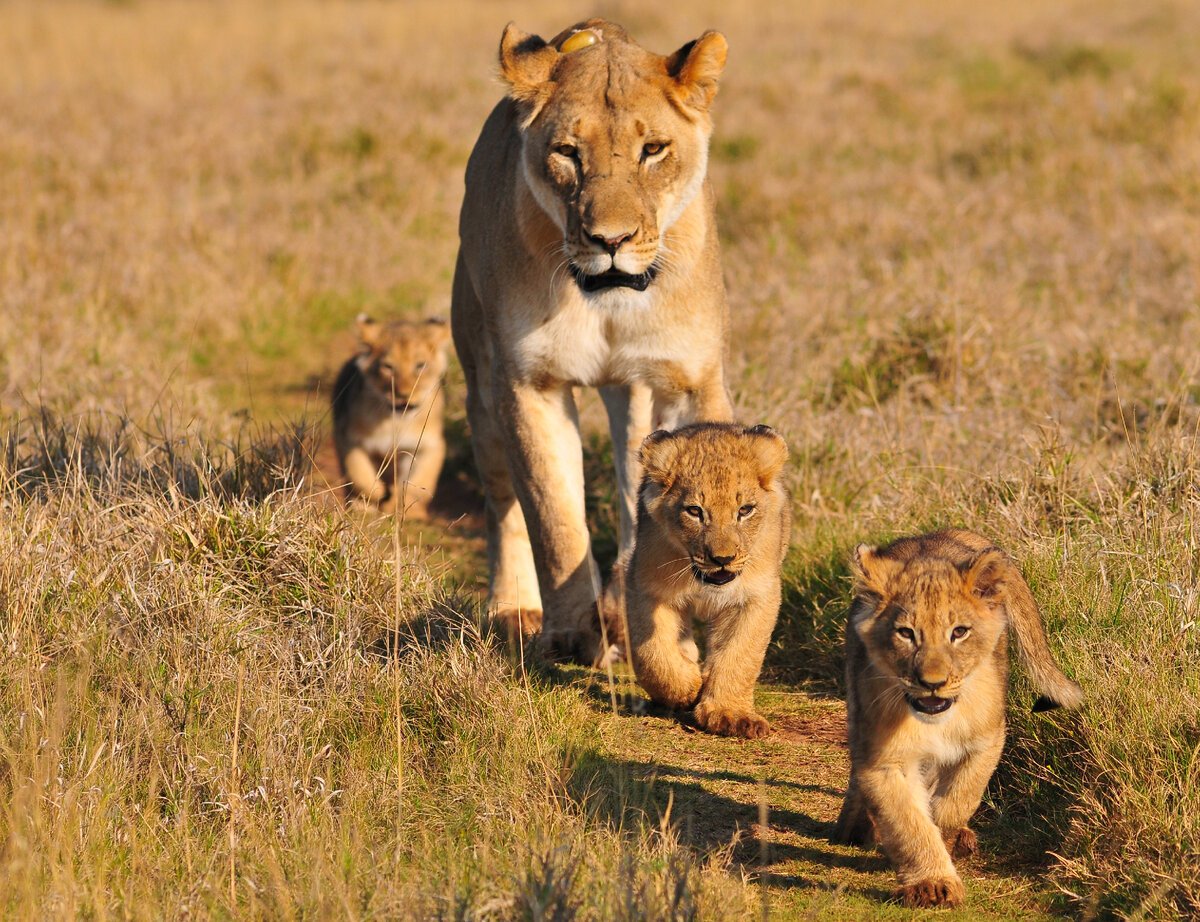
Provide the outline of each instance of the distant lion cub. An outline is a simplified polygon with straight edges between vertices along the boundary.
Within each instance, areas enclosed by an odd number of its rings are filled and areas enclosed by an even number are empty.
[[[335,383],[332,405],[335,447],[345,476],[348,499],[357,496],[388,513],[400,511],[413,518],[426,518],[445,456],[442,380],[447,366],[446,350],[450,335],[449,326],[442,320],[380,323],[361,313],[356,322],[362,351],[343,366]]]
[[[757,738],[769,733],[768,722],[754,711],[753,693],[779,609],[781,597],[780,567],[789,539],[790,509],[781,474],[788,453],[785,441],[768,426],[745,427],[728,423],[699,423],[671,432],[657,431],[644,440],[640,452],[643,475],[638,496],[635,543],[624,569],[626,614],[632,661],[638,681],[655,701],[677,708],[694,707],[695,720],[702,728],[717,734]],[[693,635],[693,619],[707,623],[707,655],[702,667]]]
[[[999,760],[1004,743],[1009,631],[1041,697],[1033,710],[1078,706],[1083,691],[1060,671],[1049,650],[1039,608],[1014,561],[985,538],[968,531],[948,530],[899,540],[881,549],[860,544],[855,553],[856,589],[846,632],[847,715],[851,765],[849,787],[833,838],[841,843],[870,844],[877,837],[896,867],[901,885],[896,895],[909,907],[951,906],[961,902],[966,892],[951,860],[974,852],[977,838],[967,825]]]

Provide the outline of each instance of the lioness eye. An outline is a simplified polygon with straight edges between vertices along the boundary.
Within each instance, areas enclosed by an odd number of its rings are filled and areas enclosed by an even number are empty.
[[[577,149],[574,145],[563,143],[554,146],[552,150],[555,153],[561,156],[572,159],[576,157],[577,153]]]
[[[951,637],[952,640],[959,640],[965,637],[969,632],[969,627],[959,625],[952,630]]]
[[[752,504],[748,504],[741,507],[738,512],[739,518],[744,518],[752,514],[755,510],[755,506]]]
[[[698,519],[702,519],[703,515],[703,512],[701,508],[693,505],[694,506],[688,506],[684,508],[684,512],[691,517]]]
[[[915,640],[915,635],[911,628],[904,627],[899,627],[895,629],[897,635],[906,640],[911,642]]]
[[[662,142],[648,142],[643,147],[643,159],[656,156],[662,152],[666,148],[666,144]]]

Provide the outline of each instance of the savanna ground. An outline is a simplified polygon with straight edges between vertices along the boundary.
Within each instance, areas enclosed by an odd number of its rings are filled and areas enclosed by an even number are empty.
[[[965,866],[969,905],[942,918],[1194,918],[1200,915],[1200,450],[1200,56],[1200,7],[1182,2],[910,3],[645,4],[284,2],[9,2],[0,11],[0,906],[9,918],[900,918],[911,914],[885,901],[893,879],[882,855],[827,844],[847,772],[838,684],[848,551],[855,545],[952,523],[982,530],[1018,557],[1046,614],[1056,655],[1089,695],[1081,713],[1029,716],[1030,690],[1019,673],[1012,694],[1010,744],[977,819],[982,852]],[[758,701],[777,731],[762,743],[712,739],[644,706],[628,675],[539,667],[528,672],[477,624],[484,566],[459,375],[449,376],[451,454],[439,518],[421,529],[352,516],[320,491],[329,382],[352,346],[348,326],[358,311],[410,317],[447,310],[463,168],[477,129],[499,94],[493,55],[506,20],[547,35],[596,11],[623,22],[645,46],[666,53],[711,26],[725,31],[732,51],[717,106],[712,161],[735,332],[729,370],[741,418],[774,424],[790,441],[794,528],[784,603]],[[585,402],[597,554],[611,560],[615,524],[596,403]]]

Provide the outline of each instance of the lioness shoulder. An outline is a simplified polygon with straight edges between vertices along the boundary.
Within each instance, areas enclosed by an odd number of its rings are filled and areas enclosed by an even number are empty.
[[[670,432],[656,431],[643,442],[640,454],[644,474],[638,496],[637,533],[630,559],[624,565],[629,647],[637,679],[655,701],[677,708],[694,707],[695,722],[710,732],[755,738],[768,733],[768,723],[754,711],[753,693],[779,609],[781,593],[780,569],[789,539],[789,504],[781,475],[788,452],[784,440],[767,426],[745,427],[729,423],[701,423]],[[693,635],[693,619],[707,624],[706,660],[701,665]]]
[[[348,499],[358,497],[385,512],[404,511],[407,516],[425,518],[445,456],[443,432],[444,399],[441,384],[447,365],[448,326],[443,320],[381,323],[363,314],[356,321],[361,351],[343,365],[334,387],[332,407],[335,448],[346,479]]]
[[[853,563],[857,581],[846,634],[847,719],[851,758],[851,777],[834,840],[865,845],[877,837],[896,867],[900,884],[897,895],[909,906],[955,905],[966,893],[952,859],[975,851],[976,838],[967,825],[999,760],[1004,742],[1009,630],[1041,696],[1033,709],[1079,705],[1083,692],[1059,670],[1049,650],[1040,612],[1022,575],[1011,559],[984,537],[967,531],[949,530],[898,541],[882,549],[859,545]]]

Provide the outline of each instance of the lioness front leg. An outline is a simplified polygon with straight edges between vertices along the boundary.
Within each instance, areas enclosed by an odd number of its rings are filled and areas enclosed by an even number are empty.
[[[591,665],[603,657],[596,606],[599,593],[599,575],[591,553],[585,513],[582,450],[576,407],[570,386],[542,390],[495,381],[493,388],[504,427],[506,452],[513,481],[528,526],[543,605],[541,648],[548,656]]]
[[[720,735],[737,736],[754,739],[766,736],[770,730],[768,722],[754,711],[754,688],[759,676],[778,610],[779,600],[777,596],[717,616],[709,628],[707,656],[704,669],[704,686],[694,712],[697,723],[706,730]]]
[[[691,707],[701,692],[702,680],[695,644],[690,635],[690,620],[668,606],[659,605],[644,597],[633,596],[628,603],[633,607],[629,619],[629,646],[637,680],[656,702],[678,709]]]
[[[859,776],[860,790],[873,818],[878,839],[897,869],[900,884],[895,896],[908,907],[955,906],[965,898],[965,889],[946,849],[941,832],[930,817],[926,806],[928,795],[919,772],[914,768],[908,776],[897,765],[864,769]]]

